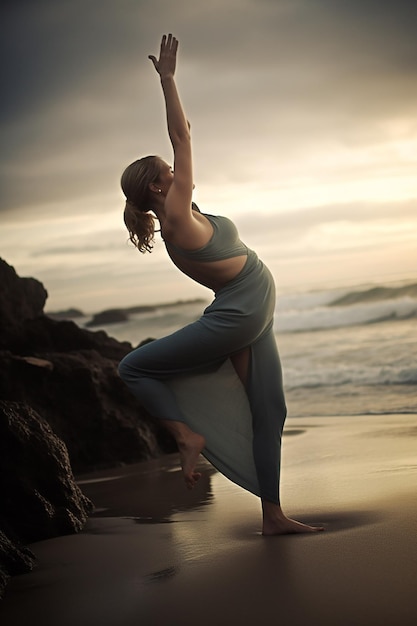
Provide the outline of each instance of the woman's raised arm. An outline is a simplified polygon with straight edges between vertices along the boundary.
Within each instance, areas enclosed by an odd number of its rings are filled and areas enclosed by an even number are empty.
[[[169,220],[183,219],[187,214],[191,215],[191,202],[193,185],[192,158],[190,130],[178,92],[174,78],[178,46],[178,40],[170,34],[162,36],[159,59],[152,55],[148,55],[160,77],[166,108],[168,131],[174,152],[174,179],[166,199],[166,212]]]
[[[179,97],[174,78],[176,66],[176,58],[178,47],[178,40],[170,34],[162,37],[159,61],[152,55],[149,56],[153,63],[156,70],[160,76],[162,88],[164,93],[166,105],[168,128],[169,135],[174,148],[178,141],[185,139],[189,141],[190,137],[189,132],[189,126]]]

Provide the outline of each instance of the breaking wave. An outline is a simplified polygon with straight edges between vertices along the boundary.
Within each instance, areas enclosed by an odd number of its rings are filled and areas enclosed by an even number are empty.
[[[380,286],[358,291],[342,292],[328,291],[305,293],[297,295],[282,295],[278,300],[275,322],[275,327],[278,332],[297,332],[329,329],[349,326],[373,324],[389,321],[403,320],[417,318],[417,284],[413,284],[397,287],[388,287]]]

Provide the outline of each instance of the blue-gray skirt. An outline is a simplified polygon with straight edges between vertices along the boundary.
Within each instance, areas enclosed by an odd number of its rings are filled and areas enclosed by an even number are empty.
[[[215,467],[235,483],[268,501],[279,503],[279,485],[282,430],[286,416],[281,367],[273,329],[273,319],[275,307],[275,288],[272,275],[253,251],[249,250],[245,266],[236,277],[215,294],[214,300],[205,310],[200,319],[168,336],[146,344],[127,355],[118,366],[122,378],[149,413],[157,418],[182,421],[207,438],[203,454]],[[251,355],[248,381],[245,390],[233,370],[229,357],[245,348],[250,348]]]

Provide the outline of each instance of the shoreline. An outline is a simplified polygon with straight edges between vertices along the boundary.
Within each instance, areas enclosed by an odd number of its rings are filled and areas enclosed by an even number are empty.
[[[282,497],[285,513],[308,523],[325,525],[325,532],[312,535],[261,537],[259,499],[238,488],[202,461],[203,479],[192,493],[183,487],[177,455],[168,455],[158,460],[77,477],[82,490],[95,502],[96,510],[81,533],[31,544],[39,563],[37,570],[13,579],[0,606],[0,618],[6,626],[19,626],[27,621],[49,626],[123,626],[165,624],[238,624],[242,626],[274,619],[281,623],[314,626],[410,626],[417,623],[415,584],[417,572],[417,543],[415,539],[417,510],[416,415],[289,418],[283,444]]]

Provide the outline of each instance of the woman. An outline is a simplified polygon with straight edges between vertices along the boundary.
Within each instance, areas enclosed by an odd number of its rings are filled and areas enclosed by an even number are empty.
[[[235,227],[228,218],[201,214],[192,201],[193,181],[190,130],[177,90],[174,78],[178,42],[171,34],[162,38],[159,59],[149,56],[160,78],[166,106],[168,131],[174,153],[174,170],[157,156],[146,157],[131,164],[123,173],[121,184],[126,197],[125,220],[131,240],[141,252],[151,251],[154,234],[154,213],[159,221],[162,236],[168,253],[174,264],[186,275],[214,291],[215,299],[198,321],[168,336],[140,347],[125,357],[119,367],[120,375],[150,414],[160,419],[177,441],[184,479],[188,488],[193,488],[201,475],[194,468],[201,452],[235,482],[260,496],[262,502],[264,535],[312,532],[320,529],[299,523],[286,517],[280,508],[279,485],[281,434],[286,414],[280,363],[272,327],[275,304],[275,291],[272,276],[255,254],[240,241]],[[198,429],[192,429],[170,384],[177,375],[193,374],[206,368],[217,369],[229,358],[245,388],[250,407],[250,439],[251,450],[245,460],[243,439],[248,440],[235,425],[228,426],[226,414],[218,429],[209,419],[197,421]],[[228,436],[218,433],[225,427]]]

